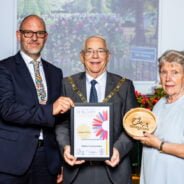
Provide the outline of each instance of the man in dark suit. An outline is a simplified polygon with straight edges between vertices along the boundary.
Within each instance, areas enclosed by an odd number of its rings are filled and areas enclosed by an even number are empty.
[[[62,71],[51,64],[42,59],[40,55],[48,36],[43,19],[35,15],[31,15],[24,18],[20,25],[20,29],[15,33],[20,44],[21,49],[16,55],[3,60],[0,63],[0,184],[55,184],[58,174],[61,169],[61,159],[55,133],[55,125],[60,114],[65,113],[74,104],[68,97],[61,97],[62,81]],[[34,63],[39,63],[38,68],[33,68],[35,67]]]
[[[64,184],[103,184],[131,184],[131,166],[129,157],[129,153],[133,145],[132,139],[124,132],[122,125],[122,119],[125,113],[132,108],[137,106],[137,102],[134,93],[134,87],[132,81],[111,73],[107,72],[107,65],[110,54],[104,38],[100,36],[90,36],[85,42],[84,48],[81,52],[81,60],[85,68],[85,72],[79,73],[64,79],[63,85],[64,95],[71,98],[74,102],[90,102],[90,92],[91,86],[90,82],[95,79],[97,81],[95,86],[97,95],[98,102],[108,102],[113,104],[113,150],[112,157],[108,160],[102,161],[91,161],[77,160],[71,153],[70,130],[69,126],[70,124],[66,113],[66,117],[61,124],[56,126],[56,133],[57,139],[60,145],[61,153],[64,158],[65,162],[63,166],[63,180]]]

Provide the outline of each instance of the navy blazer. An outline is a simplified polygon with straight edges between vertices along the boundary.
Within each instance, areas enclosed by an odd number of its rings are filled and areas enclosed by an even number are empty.
[[[25,173],[29,167],[31,163],[37,147],[37,143],[41,128],[43,129],[44,143],[44,147],[46,150],[46,156],[49,170],[53,175],[59,172],[61,160],[54,130],[55,128],[56,118],[52,114],[52,104],[61,94],[63,73],[60,69],[43,60],[42,61],[46,79],[48,91],[48,100],[46,105],[40,105],[39,103],[35,86],[29,71],[24,61],[19,52],[16,55],[3,60],[0,63],[0,172],[18,175],[21,175]]]
[[[117,166],[113,168],[108,166],[104,164],[104,167],[106,167],[109,177],[113,183],[120,184],[131,184],[131,166],[129,157],[129,153],[133,146],[133,142],[131,138],[124,132],[122,124],[122,119],[125,113],[132,108],[137,107],[137,101],[135,96],[133,84],[131,80],[125,79],[125,80],[119,90],[109,101],[109,102],[113,104],[113,120],[112,124],[113,128],[113,146],[119,151],[120,155],[120,162]],[[66,115],[66,119],[63,118],[63,123],[56,127],[57,139],[60,145],[61,152],[63,155],[63,150],[65,145],[70,145],[69,124]],[[64,163],[64,183],[68,184],[72,182],[75,178],[77,174],[80,174],[80,170],[79,168],[83,165],[70,166],[66,163]],[[107,79],[105,93],[105,97],[115,88],[119,81],[122,77],[118,75],[107,72]],[[73,75],[72,77],[76,85],[81,92],[86,98],[86,76],[84,72]],[[64,95],[71,97],[74,102],[82,102],[78,94],[73,90],[71,85],[65,77],[63,84]],[[84,182],[85,183],[89,180],[86,178]]]

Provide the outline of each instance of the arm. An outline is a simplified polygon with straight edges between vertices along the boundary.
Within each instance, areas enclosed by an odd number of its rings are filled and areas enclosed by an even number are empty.
[[[74,165],[83,163],[85,161],[79,160],[72,155],[71,155],[70,138],[70,111],[66,112],[68,113],[63,114],[60,124],[59,123],[56,127],[56,138],[59,144],[60,148],[61,154],[63,157],[66,163],[67,163],[71,166],[75,166]],[[63,80],[62,95],[67,96],[67,91],[71,91],[70,90],[66,90],[66,87],[65,80]]]
[[[34,103],[34,99],[30,98],[30,92],[28,96],[23,96],[18,93],[22,89],[17,89],[15,88],[19,88],[18,83],[14,78],[10,71],[8,71],[5,67],[1,66],[0,69],[0,114],[3,120],[9,123],[18,124],[22,126],[25,126],[29,124],[44,126],[49,126],[47,127],[53,126],[55,122],[55,117],[53,116],[58,113],[66,111],[66,107],[65,102],[62,108],[61,105],[63,101],[63,99],[59,98],[54,105],[52,104],[41,105],[37,103]],[[62,72],[60,72],[60,76],[62,80]]]
[[[129,153],[133,146],[133,142],[131,138],[130,138],[123,130],[116,141],[115,141],[113,150],[113,154],[110,161],[106,161],[107,164],[113,167],[117,165],[121,160],[122,159]],[[137,102],[135,97],[134,88],[132,82],[126,84],[129,86],[122,86],[122,90],[119,93],[122,95],[120,100],[121,102],[121,104],[119,108],[120,110],[120,112],[115,112],[120,114],[120,118],[117,118],[122,120],[122,118],[127,111],[137,106]],[[122,122],[120,122],[120,126],[122,127]]]
[[[123,117],[127,111],[128,111],[132,108],[134,108],[138,106],[137,101],[135,95],[135,90],[132,82],[129,82],[127,85],[127,90],[125,90],[126,88],[126,86],[122,86],[122,90],[120,91],[122,95],[121,98],[121,104],[123,104],[121,108],[121,121],[123,118]],[[123,130],[122,132],[114,144],[114,147],[119,151],[121,159],[129,153],[133,146],[133,142],[132,138],[129,137]],[[122,121],[120,123],[122,127]],[[124,90],[126,92],[123,94]]]
[[[157,149],[162,152],[168,154],[182,158],[184,158],[184,144],[180,144],[165,142],[161,141],[159,138],[152,134],[146,133],[144,133],[144,136],[140,137],[135,137],[133,138],[142,142],[140,143],[142,143],[147,146],[153,147],[153,148]]]

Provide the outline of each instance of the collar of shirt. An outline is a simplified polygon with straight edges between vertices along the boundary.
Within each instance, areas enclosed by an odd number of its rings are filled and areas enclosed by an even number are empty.
[[[30,64],[32,64],[30,63],[34,60],[22,51],[20,51],[20,53],[27,66]],[[41,59],[41,55],[37,60],[38,61],[40,61],[40,65],[42,65]]]
[[[98,82],[97,83],[95,86],[97,91],[98,99],[99,102],[102,102],[105,97],[106,82],[107,78],[107,73],[105,70],[105,72],[96,78],[94,79]],[[87,72],[86,74],[86,84],[87,98],[88,102],[89,100],[90,91],[91,87],[91,83],[90,82],[95,78],[91,77]]]
[[[22,51],[20,51],[20,53],[23,59],[24,60],[27,67],[30,73],[34,83],[36,86],[35,81],[35,76],[33,64],[31,62],[34,60]],[[42,65],[41,57],[40,57],[36,60],[39,61],[40,61],[39,70],[40,68],[40,75],[41,75],[44,87],[45,87],[46,93],[47,95],[47,85],[45,75],[43,68],[43,63]]]

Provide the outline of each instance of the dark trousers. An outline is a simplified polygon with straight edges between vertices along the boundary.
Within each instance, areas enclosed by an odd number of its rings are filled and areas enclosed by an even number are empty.
[[[77,176],[72,183],[73,184],[112,184],[112,183],[107,173],[106,169],[104,165],[98,165],[83,164],[85,165],[81,167]]]
[[[40,147],[38,147],[36,152],[32,163],[29,169],[24,175],[18,176],[8,174],[0,173],[0,184],[56,184],[56,177],[55,175],[51,175],[48,170],[47,166],[46,162],[47,163],[45,155],[44,146]]]

